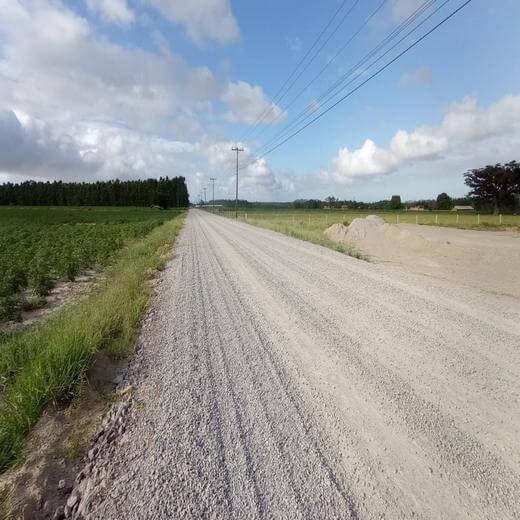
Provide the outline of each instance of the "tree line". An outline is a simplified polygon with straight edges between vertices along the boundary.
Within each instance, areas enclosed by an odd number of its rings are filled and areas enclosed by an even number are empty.
[[[382,210],[398,210],[406,206],[410,207],[417,206],[429,210],[451,210],[455,205],[472,206],[476,211],[494,213],[512,213],[520,210],[520,164],[516,160],[503,164],[489,165],[467,171],[464,175],[464,182],[471,189],[466,197],[458,198],[452,198],[445,192],[440,193],[436,199],[409,201],[404,205],[399,195],[393,195],[390,200],[384,200],[368,203],[350,200],[341,200],[331,196],[322,201],[312,199],[295,201],[292,206],[302,208],[319,208],[323,207],[356,209],[363,210],[377,209]]]
[[[134,180],[119,181],[119,179],[89,183],[53,181],[53,182],[28,181],[20,183],[5,183],[0,186],[0,205],[50,206],[158,206],[162,208],[185,207],[189,206],[189,196],[185,180],[182,176],[171,178],[167,176],[158,179]]]

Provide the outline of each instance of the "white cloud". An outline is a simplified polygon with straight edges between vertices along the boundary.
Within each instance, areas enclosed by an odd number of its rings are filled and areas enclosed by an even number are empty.
[[[429,85],[432,83],[433,77],[431,69],[428,67],[422,66],[424,67],[420,67],[414,71],[405,73],[401,79],[401,84],[404,86],[418,86]]]
[[[240,34],[237,22],[233,14],[229,0],[187,0],[183,1],[167,0],[145,0],[149,5],[157,9],[164,17],[173,22],[182,24],[191,40],[200,45],[206,40],[212,40],[222,43],[228,43],[237,40]]]
[[[261,89],[243,82],[233,83],[216,79],[209,68],[192,66],[170,50],[166,39],[155,33],[156,52],[115,42],[92,27],[87,19],[72,9],[62,0],[0,0],[0,163],[0,178],[12,180],[32,178],[75,180],[92,180],[118,177],[129,178],[169,175],[185,175],[191,188],[196,186],[196,172],[222,176],[222,164],[227,178],[233,178],[231,143],[225,143],[226,152],[210,145],[223,142],[229,137],[219,125],[219,116],[248,122],[269,104]],[[250,165],[240,176],[244,194],[273,193],[286,186],[265,161]],[[138,4],[89,0],[89,6],[102,16],[117,23],[131,22],[132,15],[113,8]],[[214,107],[226,100],[229,104],[228,114],[218,113]],[[226,2],[215,2],[209,12],[218,12],[218,5],[230,7]],[[199,38],[210,38],[201,24]],[[273,117],[280,115],[280,109],[274,106]],[[224,36],[213,33],[216,39],[226,40]],[[252,158],[242,153],[241,161]],[[196,5],[190,2],[186,12]]]
[[[128,6],[126,0],[86,0],[88,8],[92,11],[99,13],[106,21],[125,25],[133,23],[135,20],[135,16],[132,10]]]
[[[219,98],[221,88],[207,67],[191,67],[182,58],[164,50],[159,54],[116,44],[92,34],[88,22],[59,2],[39,2],[27,4],[10,0],[0,0],[2,15],[0,23],[0,39],[3,45],[3,59],[0,63],[3,77],[0,77],[0,106],[18,108],[45,119],[68,116],[75,119],[99,117],[150,128],[156,121],[191,108],[195,110],[198,102]]]
[[[282,121],[288,114],[275,104],[270,102],[265,96],[263,90],[260,86],[252,86],[242,80],[236,83],[230,82],[223,96],[223,101],[227,103],[230,109],[226,116],[230,121],[248,124],[254,124],[262,113],[266,110],[262,124],[271,124],[275,122]]]
[[[32,175],[46,178],[54,175],[56,171],[69,171],[79,175],[83,173],[91,173],[99,168],[100,164],[93,158],[86,158],[82,157],[80,150],[73,138],[65,133],[58,135],[45,122],[33,120],[26,115],[18,116],[11,110],[0,110],[0,172],[6,172],[24,175]]]
[[[367,139],[361,148],[352,151],[342,147],[333,161],[331,170],[322,172],[322,181],[348,184],[357,179],[375,177],[389,174],[417,162],[443,160],[463,156],[471,159],[478,155],[493,156],[497,149],[503,154],[506,149],[512,154],[516,152],[520,138],[520,95],[507,95],[486,108],[480,108],[474,98],[469,97],[451,105],[440,125],[419,127],[410,133],[400,129],[393,137],[388,148],[379,148],[373,140]],[[510,157],[495,156],[493,160],[497,162],[510,160]],[[496,140],[500,140],[499,147]]]
[[[276,175],[265,158],[255,159],[249,147],[239,142],[239,146],[245,150],[239,154],[240,167],[239,174],[241,196],[259,199],[266,197],[271,198],[282,190],[286,192],[294,190],[294,184],[286,176]],[[209,143],[201,143],[201,149],[207,157],[210,171],[220,176],[224,175],[226,180],[220,184],[220,190],[224,189],[225,196],[234,196],[236,161],[236,154],[230,149],[237,144],[229,141],[221,141]]]

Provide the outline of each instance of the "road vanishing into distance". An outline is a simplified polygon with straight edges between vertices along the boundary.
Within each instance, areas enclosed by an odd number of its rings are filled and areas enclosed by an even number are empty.
[[[325,248],[192,209],[177,243],[175,256],[164,273],[131,370],[136,392],[131,421],[110,463],[111,471],[92,502],[91,518],[118,519],[225,518],[328,519],[520,519],[520,307],[518,299],[467,288],[355,259]]]

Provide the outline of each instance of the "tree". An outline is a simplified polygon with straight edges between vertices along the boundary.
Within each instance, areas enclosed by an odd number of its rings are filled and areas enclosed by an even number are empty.
[[[338,206],[339,200],[337,199],[333,196],[329,196],[325,198],[325,202],[329,207],[333,208]]]
[[[391,198],[390,205],[390,209],[397,210],[402,208],[401,198],[400,195],[393,195]]]
[[[453,207],[453,202],[451,198],[447,193],[443,192],[444,193],[440,193],[437,197],[436,205],[436,209],[441,210],[451,210]]]
[[[520,164],[514,160],[506,164],[502,164],[488,165],[484,167],[470,170],[464,174],[466,185],[472,188],[468,195],[476,198],[480,202],[492,203],[495,214],[508,207],[514,207],[514,195],[520,193]]]
[[[121,181],[117,179],[92,183],[63,183],[62,181],[46,182],[27,181],[19,184],[6,183],[0,185],[0,205],[14,204],[25,205],[83,205],[146,206],[157,204],[165,207],[187,207],[189,203],[189,196],[184,177],[154,179]]]

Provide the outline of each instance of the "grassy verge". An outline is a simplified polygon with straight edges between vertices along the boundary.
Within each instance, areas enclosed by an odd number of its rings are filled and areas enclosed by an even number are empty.
[[[248,222],[264,227],[268,225],[285,226],[296,231],[300,228],[306,229],[323,230],[335,223],[349,222],[358,217],[362,218],[372,214],[380,216],[389,224],[413,224],[450,227],[462,229],[491,230],[520,230],[520,215],[495,215],[471,213],[457,213],[450,211],[431,211],[423,212],[401,211],[384,211],[378,210],[366,211],[333,209],[329,210],[317,209],[308,209],[248,208],[239,210],[239,219],[245,220],[246,216]],[[223,208],[217,208],[217,212],[223,216],[234,217],[234,211]]]
[[[368,257],[352,246],[338,243],[331,240],[323,233],[326,228],[325,220],[317,219],[309,219],[308,215],[302,214],[287,216],[286,215],[280,216],[275,212],[259,214],[255,212],[249,213],[243,212],[238,215],[240,220],[249,224],[279,232],[298,239],[308,241],[337,251],[359,259],[368,261]],[[348,226],[349,223],[343,220],[341,222]],[[222,213],[223,217],[229,215]]]
[[[114,263],[107,269],[105,282],[90,297],[78,304],[65,309],[35,329],[0,338],[0,386],[3,397],[0,407],[0,472],[20,457],[25,436],[48,405],[69,400],[77,393],[85,377],[95,352],[103,348],[112,357],[123,357],[130,351],[136,326],[147,303],[150,291],[146,282],[165,265],[169,251],[183,223],[185,213],[180,213],[177,217],[156,228],[144,238],[134,242],[119,252]]]

